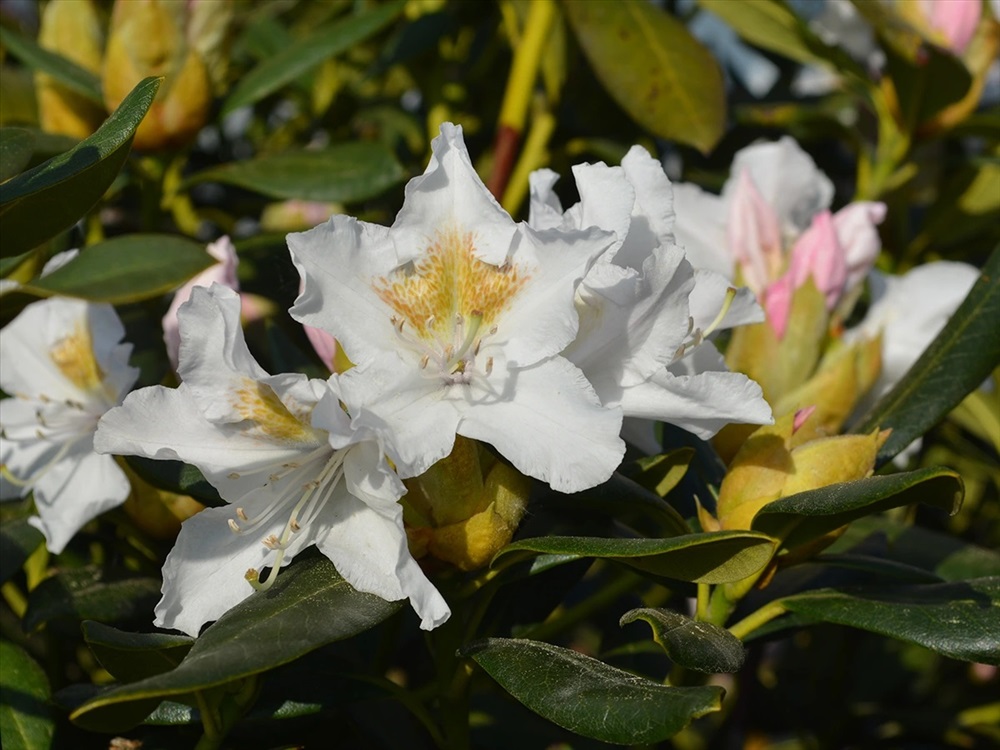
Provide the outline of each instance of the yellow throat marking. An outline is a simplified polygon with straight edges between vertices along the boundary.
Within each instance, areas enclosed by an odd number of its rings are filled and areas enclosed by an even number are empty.
[[[316,440],[316,431],[302,418],[292,413],[279,398],[270,386],[247,378],[242,386],[236,390],[235,410],[245,419],[254,423],[255,427],[273,440],[293,442],[311,442]]]
[[[89,392],[99,391],[102,387],[104,375],[95,359],[89,328],[85,322],[78,322],[73,332],[58,341],[49,351],[49,356],[60,371],[67,379],[82,390]]]
[[[373,288],[376,293],[417,336],[426,340],[449,341],[454,329],[456,317],[475,318],[480,316],[484,327],[489,328],[529,278],[522,270],[509,264],[497,267],[478,259],[475,254],[474,234],[453,227],[436,233],[424,256],[407,267],[397,269],[388,276],[376,279]]]

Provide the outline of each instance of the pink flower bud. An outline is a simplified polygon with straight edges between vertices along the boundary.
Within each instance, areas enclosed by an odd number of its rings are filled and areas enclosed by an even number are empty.
[[[982,13],[982,0],[920,0],[918,6],[931,28],[942,37],[947,48],[956,55],[962,55],[973,37]]]
[[[303,329],[309,341],[325,366],[332,372],[335,370],[334,360],[337,350],[337,343],[332,335],[321,329],[307,325],[303,325]]]
[[[855,202],[838,211],[833,217],[833,227],[845,255],[847,267],[847,278],[844,291],[852,290],[865,279],[873,266],[881,249],[881,241],[876,227],[882,222],[886,214],[886,205],[878,202]]]
[[[743,279],[758,295],[778,273],[782,262],[781,231],[778,217],[774,210],[761,195],[748,171],[744,169],[740,172],[736,188],[733,193],[729,209],[729,219],[727,229],[730,248],[743,273]]]

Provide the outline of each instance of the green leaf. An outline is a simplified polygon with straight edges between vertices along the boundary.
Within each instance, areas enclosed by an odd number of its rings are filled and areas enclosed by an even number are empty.
[[[0,128],[0,182],[3,182],[17,174],[28,164],[34,150],[35,138],[33,132],[24,128],[12,127]]]
[[[577,734],[615,744],[644,744],[658,742],[677,734],[695,718],[720,710],[724,691],[719,687],[670,687],[610,666],[578,652],[537,641],[518,639],[489,638],[466,647],[461,654],[473,659],[501,686],[532,711]]]
[[[640,459],[633,465],[622,466],[622,473],[645,488],[655,493],[660,497],[665,497],[683,478],[686,473],[695,454],[694,448],[684,447],[661,454]]]
[[[891,391],[884,396],[851,431],[864,435],[877,427],[892,428],[893,432],[879,451],[876,465],[883,465],[941,420],[1000,365],[1000,302],[1000,245],[992,253],[970,293],[921,357]]]
[[[148,621],[153,608],[160,595],[161,580],[107,572],[95,566],[88,566],[83,568],[64,570],[40,583],[30,594],[23,622],[25,629],[32,630],[53,619],[62,618],[76,620],[90,619],[108,622],[133,621]]]
[[[274,198],[339,202],[348,203],[362,201],[376,196],[403,179],[404,172],[392,153],[381,144],[364,142],[339,144],[322,150],[287,151],[250,160],[234,162],[197,173],[187,180],[187,184],[209,181],[230,184]]]
[[[892,560],[860,554],[822,554],[810,559],[811,563],[837,568],[862,572],[876,575],[882,579],[894,580],[900,583],[919,584],[942,582],[942,578],[931,572],[916,566]]]
[[[132,682],[169,671],[177,666],[190,650],[195,641],[191,637],[164,633],[131,633],[92,621],[84,621],[82,625],[84,639],[102,666],[119,681]]]
[[[524,539],[509,545],[500,551],[494,560],[513,554],[523,558],[537,553],[611,559],[640,570],[676,580],[714,584],[737,581],[757,572],[767,564],[774,550],[775,541],[767,536],[753,532],[733,531],[719,531],[684,535],[665,539],[624,539],[589,537],[563,537],[551,536]]]
[[[82,67],[65,57],[41,47],[37,43],[18,34],[0,25],[0,41],[10,52],[14,56],[27,66],[37,71],[49,74],[60,83],[102,107],[104,106],[100,80],[96,74]]]
[[[195,275],[217,262],[202,245],[186,238],[171,235],[131,234],[107,240],[85,248],[78,257],[52,273],[33,280],[22,287],[21,291],[39,296],[62,295],[115,304],[139,301],[164,294],[176,288]]]
[[[0,584],[5,583],[19,571],[29,557],[44,541],[44,537],[41,532],[29,524],[27,518],[18,518],[5,521],[0,527]]]
[[[267,58],[244,76],[223,105],[222,114],[226,114],[241,106],[252,104],[294,81],[324,61],[352,47],[382,29],[400,13],[406,3],[392,2],[343,20],[338,20],[321,28],[305,39],[295,41],[276,54]]]
[[[952,470],[941,467],[933,467],[910,472],[869,478],[836,484],[782,498],[764,506],[755,517],[751,525],[754,530],[782,539],[784,548],[793,548],[809,542],[864,516],[919,502],[941,508],[953,514],[959,509],[964,493],[964,484],[960,476]]]
[[[619,472],[615,472],[609,480],[603,484],[581,492],[568,495],[549,493],[544,496],[544,502],[548,505],[565,508],[574,516],[586,511],[596,512],[617,519],[627,518],[632,515],[651,518],[656,522],[663,536],[674,536],[691,533],[691,528],[680,514],[660,496]]]
[[[722,74],[716,60],[688,31],[680,21],[645,0],[619,0],[615,2],[584,2],[580,0],[566,0],[562,6],[580,45],[599,79],[612,98],[641,126],[655,135],[691,145],[706,153],[717,143],[725,128],[725,100]]]
[[[699,5],[722,18],[744,39],[757,46],[801,63],[818,63],[852,75],[859,80],[867,80],[868,76],[862,67],[843,51],[822,41],[795,12],[780,0],[742,0],[735,2],[728,0],[699,0]]]
[[[67,151],[0,185],[0,255],[7,256],[24,253],[72,226],[94,206],[114,180],[127,158],[135,131],[150,107],[162,79],[150,77],[140,82],[95,133]]]
[[[217,491],[197,468],[180,461],[151,459],[137,456],[129,456],[124,459],[132,469],[143,479],[155,487],[179,494],[188,496],[209,507],[219,507],[226,504]]]
[[[745,650],[741,641],[726,630],[711,623],[698,621],[669,610],[656,608],[638,608],[628,612],[620,618],[620,626],[642,619],[652,627],[654,639],[664,650],[673,662],[679,666],[707,673],[733,673],[739,670],[745,658]]]
[[[50,694],[48,681],[41,667],[23,649],[4,639],[0,643],[0,743],[5,750],[46,750],[51,747],[54,733],[54,723],[48,701]]]
[[[775,603],[799,616],[815,622],[828,622],[854,627],[923,646],[936,652],[957,659],[1000,666],[1000,650],[997,646],[1000,632],[1000,578],[990,577],[959,582],[922,585],[863,587],[839,590],[822,589],[780,599]]]
[[[115,707],[120,704],[179,695],[220,685],[253,675],[292,661],[321,646],[368,630],[400,609],[402,602],[388,602],[374,595],[358,592],[339,576],[332,564],[325,557],[302,559],[282,572],[270,590],[252,595],[224,615],[200,636],[182,662],[171,671],[111,689],[89,701],[72,713],[71,719],[80,726],[108,729],[114,719]],[[123,731],[131,727],[119,725],[116,731]],[[235,581],[232,585],[245,585],[244,581]]]

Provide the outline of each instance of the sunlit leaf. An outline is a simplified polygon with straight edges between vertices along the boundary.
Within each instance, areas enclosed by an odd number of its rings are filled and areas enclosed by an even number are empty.
[[[39,296],[62,295],[115,304],[138,301],[161,295],[178,287],[196,274],[217,262],[202,245],[186,238],[169,235],[130,234],[113,238],[85,248],[76,258],[54,272],[23,285],[21,291]]]
[[[592,537],[563,537],[551,536],[524,539],[509,545],[499,552],[496,559],[512,554],[524,558],[538,553],[610,559],[656,575],[682,581],[716,584],[740,580],[759,571],[771,558],[775,542],[768,535],[733,530],[692,534],[664,539],[637,538],[623,539]]]
[[[588,2],[581,0],[567,0],[562,6],[573,30],[598,78],[615,101],[641,126],[657,136],[692,145],[704,152],[710,151],[722,135],[725,124],[725,101],[722,73],[713,56],[692,36],[682,22],[645,0],[618,0],[614,2]]]
[[[402,180],[404,176],[402,168],[389,150],[377,143],[357,142],[340,144],[321,150],[287,151],[244,161],[233,162],[197,173],[187,180],[189,184],[208,181],[225,183],[275,198],[341,202],[349,203],[365,200],[376,196]]]
[[[874,477],[831,485],[785,497],[764,506],[753,519],[752,526],[754,530],[782,538],[785,547],[792,548],[811,541],[860,517],[918,502],[938,507],[950,513],[958,512],[964,493],[964,487],[961,477],[953,471],[942,467],[934,467],[910,472]]]
[[[941,654],[960,660],[1000,665],[998,638],[1000,631],[1000,578],[990,577],[958,582],[922,585],[862,587],[839,590],[825,589],[795,595],[779,600],[781,606],[799,616],[815,622],[828,622],[854,627],[923,646]]]
[[[192,647],[195,640],[187,636],[164,633],[133,633],[124,631],[93,621],[84,621],[82,625],[84,639],[103,667],[119,681],[132,682],[169,671],[179,664]]]
[[[489,638],[466,647],[461,654],[471,658],[507,691],[534,712],[577,734],[616,744],[644,744],[657,742],[673,736],[696,718],[720,709],[723,689],[715,686],[693,687],[670,687],[613,667],[580,653],[543,642],[519,639]]]
[[[150,107],[162,79],[150,77],[140,82],[96,132],[69,150],[0,185],[0,256],[18,255],[69,228],[94,206],[114,180],[127,158],[135,131]]]
[[[629,611],[620,618],[621,626],[640,620],[647,622],[653,631],[654,640],[660,645],[675,664],[687,668],[707,673],[731,673],[739,670],[745,658],[745,652],[742,642],[725,629],[707,622],[696,621],[670,610],[655,608],[640,608]]]

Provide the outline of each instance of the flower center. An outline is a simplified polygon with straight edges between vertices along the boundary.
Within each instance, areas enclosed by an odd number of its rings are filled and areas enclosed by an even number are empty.
[[[276,472],[270,474],[266,483],[257,492],[272,492],[272,486],[294,473],[314,475],[311,480],[301,483],[293,477],[261,513],[251,519],[240,506],[234,509],[237,520],[229,519],[228,524],[233,533],[241,535],[257,531],[275,518],[287,512],[287,517],[280,534],[269,534],[260,541],[276,554],[270,564],[271,571],[264,582],[260,581],[260,571],[254,568],[248,569],[245,578],[255,590],[262,591],[273,585],[294,535],[313,522],[333,495],[343,476],[343,461],[348,449],[332,452],[328,445],[323,445],[308,454],[300,461],[283,464]],[[323,466],[315,474],[308,468],[321,462]],[[268,471],[271,467],[266,467],[258,471]]]
[[[475,254],[474,234],[452,227],[437,233],[424,256],[393,271],[389,276],[376,279],[373,287],[376,294],[393,310],[392,324],[406,347],[417,354],[422,370],[434,363],[433,373],[452,383],[467,382],[476,368],[476,358],[485,339],[497,331],[497,322],[511,301],[523,287],[528,277],[521,269],[508,263],[498,266],[481,261]],[[492,358],[486,358],[484,369],[487,375],[492,369]]]
[[[49,356],[60,371],[70,382],[85,392],[98,392],[102,390],[104,375],[94,357],[90,332],[85,323],[78,322],[73,332],[60,340],[50,349]]]
[[[308,415],[294,415],[269,385],[245,377],[242,387],[235,390],[236,399],[232,406],[244,419],[253,423],[252,432],[263,433],[267,438],[283,442],[314,442],[319,434],[310,426]]]

